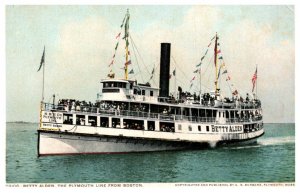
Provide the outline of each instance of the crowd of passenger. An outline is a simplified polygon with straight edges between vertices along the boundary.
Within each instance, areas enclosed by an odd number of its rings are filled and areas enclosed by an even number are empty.
[[[171,126],[162,124],[160,127],[160,131],[167,132],[175,132],[175,130],[174,126]]]
[[[141,130],[145,130],[145,128],[143,124],[142,123],[134,122],[125,122],[124,120],[123,124],[123,128],[126,129]]]
[[[58,108],[59,110],[72,111],[87,111],[85,112],[95,111],[97,106],[89,101],[90,102],[76,100],[74,99],[60,99],[58,102]]]

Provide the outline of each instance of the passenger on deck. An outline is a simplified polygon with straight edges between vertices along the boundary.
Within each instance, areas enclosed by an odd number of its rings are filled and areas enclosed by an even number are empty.
[[[68,103],[66,102],[65,101],[64,106],[65,111],[68,111],[69,107],[68,108]]]
[[[71,110],[72,112],[75,111],[75,102],[73,100]]]
[[[85,125],[84,122],[85,124],[85,120],[82,118],[80,118],[80,125]]]
[[[120,106],[118,104],[117,109],[117,115],[120,115]]]
[[[246,102],[249,102],[249,94],[247,92],[246,97]]]

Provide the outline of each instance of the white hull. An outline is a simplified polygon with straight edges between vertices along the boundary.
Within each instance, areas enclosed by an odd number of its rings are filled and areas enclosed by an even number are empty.
[[[185,147],[178,143],[174,143],[159,141],[149,140],[133,139],[104,136],[90,136],[80,135],[51,133],[43,132],[39,132],[39,148],[38,146],[39,155],[59,155],[82,154],[120,153],[133,152],[143,152],[156,151],[175,150],[182,149]]]
[[[57,155],[89,154],[125,153],[130,152],[140,152],[163,151],[169,150],[192,149],[197,149],[205,147],[214,147],[220,145],[242,145],[255,143],[257,139],[256,137],[251,139],[226,139],[213,143],[206,142],[204,143],[192,143],[184,141],[167,141],[154,139],[136,138],[126,138],[118,136],[94,135],[90,135],[70,133],[65,133],[39,131],[38,136],[38,156]]]

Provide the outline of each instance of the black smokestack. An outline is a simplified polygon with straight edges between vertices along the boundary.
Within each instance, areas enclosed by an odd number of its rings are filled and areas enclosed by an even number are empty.
[[[169,85],[170,67],[170,58],[171,44],[169,43],[161,43],[161,48],[160,67],[160,92],[159,96],[162,97],[168,97],[169,95]]]

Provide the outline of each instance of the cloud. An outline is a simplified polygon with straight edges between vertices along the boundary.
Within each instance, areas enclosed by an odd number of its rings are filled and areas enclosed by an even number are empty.
[[[55,64],[49,73],[53,75],[51,83],[50,88],[56,88],[54,92],[58,92],[65,97],[78,97],[82,99],[90,100],[95,99],[99,84],[100,79],[104,77],[107,73],[106,67],[112,55],[114,47],[114,35],[115,31],[103,18],[97,17],[88,18],[79,22],[68,23],[61,29],[59,36],[59,47],[53,60]]]

